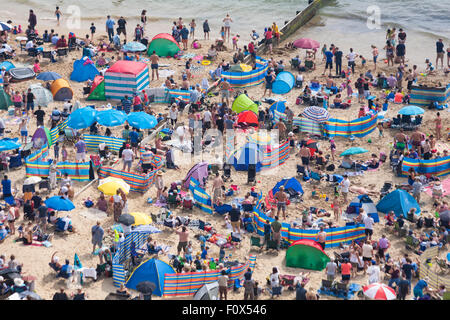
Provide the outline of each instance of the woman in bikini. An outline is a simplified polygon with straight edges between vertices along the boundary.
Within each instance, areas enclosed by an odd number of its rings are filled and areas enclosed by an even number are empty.
[[[229,41],[230,35],[230,23],[233,22],[233,21],[229,15],[228,13],[225,18],[223,20],[224,24],[225,34],[227,37],[227,41]],[[225,41],[225,38],[224,39]]]

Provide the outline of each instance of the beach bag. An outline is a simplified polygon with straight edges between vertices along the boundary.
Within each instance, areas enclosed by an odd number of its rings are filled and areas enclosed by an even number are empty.
[[[326,169],[328,171],[334,171],[335,169],[335,165],[333,164],[331,164],[327,166]]]

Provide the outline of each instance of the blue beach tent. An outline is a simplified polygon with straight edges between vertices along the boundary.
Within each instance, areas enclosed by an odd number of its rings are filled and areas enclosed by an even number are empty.
[[[356,209],[362,208],[368,215],[374,219],[374,222],[378,223],[379,221],[379,217],[376,206],[375,205],[371,198],[367,195],[359,195],[352,200],[347,209],[347,213],[348,215],[355,214],[358,212]]]
[[[277,101],[272,104],[269,109],[272,114],[276,111],[283,113],[285,112],[286,107],[285,103],[287,102],[285,101]]]
[[[81,59],[74,62],[73,66],[73,70],[71,75],[70,80],[80,82],[84,82],[88,80],[94,80],[95,76],[100,75],[100,73],[97,69],[94,64],[87,61],[88,57],[85,57]]]
[[[420,214],[421,210],[419,205],[415,199],[407,192],[401,189],[397,189],[383,197],[377,205],[376,207],[378,211],[386,214],[390,211],[394,211],[396,216],[402,215],[406,218],[408,213],[412,208],[416,208],[416,215]]]
[[[168,264],[160,260],[154,259],[150,259],[143,262],[136,268],[127,281],[125,285],[127,288],[136,290],[136,286],[140,283],[144,281],[149,281],[154,283],[156,287],[152,294],[159,296],[163,296],[164,284],[164,275],[176,273],[174,269]]]
[[[295,78],[293,74],[289,72],[285,71],[279,73],[274,82],[272,86],[272,92],[275,94],[285,94],[289,92],[293,87],[295,83]]]
[[[299,192],[303,194],[304,192],[302,188],[301,184],[296,178],[292,177],[293,178],[285,178],[278,182],[272,190],[272,192],[275,196],[275,193],[279,191],[280,187],[283,186],[285,190],[289,189],[293,189],[294,191]]]
[[[253,143],[248,143],[240,149],[239,155],[235,154],[230,160],[234,167],[238,171],[247,171],[250,163],[256,165],[256,172],[260,172],[262,165],[261,163],[263,159],[263,153],[260,149],[257,144]]]

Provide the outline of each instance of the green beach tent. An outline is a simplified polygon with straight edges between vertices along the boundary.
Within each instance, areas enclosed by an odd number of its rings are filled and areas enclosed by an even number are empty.
[[[149,45],[147,53],[150,57],[153,53],[154,50],[159,57],[168,57],[168,56],[172,57],[180,51],[181,49],[176,41],[173,36],[167,33],[160,33],[153,38]]]
[[[253,101],[245,94],[240,94],[234,101],[232,105],[232,111],[238,113],[249,110],[255,112],[253,113],[258,114],[258,105]]]
[[[331,260],[326,253],[322,249],[319,243],[313,240],[305,239],[294,241],[291,245],[287,250],[286,255],[286,266],[288,267],[301,268],[320,271],[326,268],[326,264]]]
[[[10,96],[5,92],[3,88],[0,88],[0,110],[7,110],[8,108],[8,107],[13,105],[13,103]]]
[[[94,79],[92,85],[90,93],[88,97],[87,96],[87,100],[106,101],[105,90],[105,84],[104,77],[102,76],[97,75]]]

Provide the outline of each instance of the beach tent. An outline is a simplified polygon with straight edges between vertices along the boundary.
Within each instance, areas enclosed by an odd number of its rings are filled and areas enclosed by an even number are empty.
[[[46,143],[50,148],[52,144],[51,132],[46,128],[41,126],[42,127],[38,127],[32,137],[33,148],[38,149],[42,148]]]
[[[219,287],[218,280],[214,282],[205,284],[194,294],[193,300],[218,300],[219,294],[218,296],[219,291]]]
[[[208,163],[206,162],[200,162],[192,167],[187,174],[182,183],[182,187],[186,189],[189,189],[190,183],[191,178],[193,178],[200,182],[200,186],[203,187],[208,176]]]
[[[248,126],[253,126],[257,127],[258,125],[258,119],[256,113],[255,113],[252,111],[244,111],[238,114],[237,123],[240,124],[245,124]]]
[[[258,114],[258,108],[257,104],[253,101],[245,94],[240,94],[234,101],[232,105],[232,111],[238,113],[249,110],[255,112],[253,113]]]
[[[43,87],[40,83],[35,83],[37,84],[31,84],[29,88],[34,95],[35,97],[35,105],[45,107],[47,107],[49,103],[53,102],[53,96],[51,92],[47,89]]]
[[[347,215],[352,215],[352,214],[356,215],[359,211],[356,209],[362,208],[366,214],[367,214],[373,218],[375,222],[379,222],[379,218],[376,206],[375,205],[368,195],[360,195],[356,197],[355,197],[348,206],[346,211]]]
[[[176,41],[173,36],[167,33],[160,33],[153,38],[149,45],[148,51],[147,52],[150,57],[153,53],[154,50],[158,56],[163,57],[168,57],[168,56],[172,57],[180,51],[181,49]]]
[[[263,153],[257,144],[251,143],[247,143],[245,146],[238,150],[239,154],[237,157],[237,151],[230,160],[234,167],[238,171],[247,171],[250,164],[256,165],[256,172],[260,172],[262,165],[261,163],[263,159]]]
[[[271,191],[274,196],[279,190],[281,186],[283,186],[285,191],[289,189],[293,189],[294,191],[299,192],[303,194],[304,192],[302,188],[301,184],[296,178],[292,177],[293,178],[285,178],[278,182],[275,186]]]
[[[13,104],[13,103],[10,96],[6,93],[2,87],[0,87],[0,110],[7,110],[9,106],[12,106]]]
[[[132,97],[134,93],[138,92],[149,86],[149,80],[148,67],[146,63],[141,62],[120,60],[118,61],[105,72],[105,93],[106,99],[120,100],[124,98],[125,95]]]
[[[94,62],[90,59],[90,58],[86,57],[81,58],[83,59],[77,60],[73,63],[73,70],[70,77],[70,80],[80,82],[84,82],[88,80],[94,80],[95,77],[100,74],[100,73],[95,66]]]
[[[326,265],[330,260],[328,256],[323,250],[319,243],[313,240],[305,239],[301,239],[303,240],[298,240],[292,243],[287,250],[286,255],[286,266],[288,267],[301,268],[320,271],[324,269]]]
[[[285,94],[289,92],[293,87],[295,83],[295,78],[293,74],[289,72],[285,71],[283,71],[278,74],[272,86],[272,92],[275,94]]]
[[[141,263],[133,272],[128,279],[125,285],[127,288],[136,290],[136,286],[140,283],[144,281],[149,281],[154,283],[156,287],[152,294],[159,296],[163,296],[164,284],[164,278],[165,274],[171,274],[175,273],[174,269],[168,264],[160,260],[154,259],[150,259]]]
[[[8,70],[15,68],[14,64],[13,64],[9,61],[5,61],[1,63],[0,64],[0,70],[4,67],[6,71],[10,71]]]
[[[284,113],[286,108],[286,104],[285,106],[286,101],[276,101],[278,102],[274,102],[269,108],[269,110],[273,115],[275,111],[277,111],[281,113]]]
[[[94,79],[91,88],[91,90],[87,98],[87,100],[107,101],[106,100],[105,91],[105,80],[103,76],[99,75],[96,75]]]
[[[67,80],[61,78],[56,80],[52,82],[50,89],[52,93],[54,101],[63,101],[72,99],[73,96],[73,92]]]
[[[401,189],[397,189],[383,197],[380,201],[376,206],[376,209],[380,212],[387,214],[388,212],[393,211],[397,217],[402,215],[406,218],[408,213],[412,208],[416,208],[416,214],[419,215],[421,211],[420,207],[416,200],[407,192]]]

